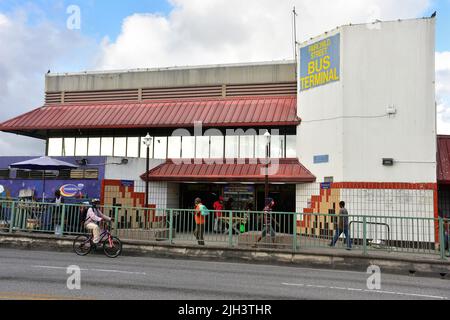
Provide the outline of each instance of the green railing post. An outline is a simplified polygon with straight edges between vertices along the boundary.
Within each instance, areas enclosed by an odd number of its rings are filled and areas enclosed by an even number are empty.
[[[444,228],[444,222],[442,217],[439,217],[439,240],[440,258],[443,260],[445,260],[445,242],[444,235],[445,237]]]
[[[64,234],[65,220],[65,211],[66,207],[64,203],[62,206],[61,221],[61,229],[60,233],[61,231],[61,236],[65,235]]]
[[[12,202],[11,207],[11,214],[10,219],[9,232],[11,233],[13,232],[15,216],[15,202]]]
[[[169,244],[172,244],[173,242],[173,209],[170,209],[169,212]]]
[[[229,246],[232,247],[233,243],[233,218],[232,216],[233,214],[231,210],[229,213]]]
[[[367,255],[367,225],[366,216],[364,216],[363,219],[363,255]]]
[[[118,232],[118,207],[114,207],[114,236],[117,236]]]
[[[294,213],[293,218],[293,252],[296,252],[297,250],[297,213]]]

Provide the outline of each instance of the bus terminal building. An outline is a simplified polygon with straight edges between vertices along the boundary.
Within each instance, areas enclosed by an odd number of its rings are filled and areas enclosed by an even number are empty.
[[[210,209],[219,196],[232,200],[232,210],[245,210],[249,205],[256,210],[263,210],[266,162],[269,167],[270,196],[278,203],[275,211],[305,213],[335,213],[340,200],[345,201],[350,214],[434,218],[438,216],[438,169],[448,164],[446,153],[437,157],[435,89],[435,18],[428,18],[370,24],[342,26],[299,45],[299,61],[287,61],[244,64],[59,74],[46,74],[45,105],[1,124],[0,130],[47,141],[46,155],[81,165],[76,174],[67,173],[64,179],[55,176],[46,191],[48,195],[73,180],[81,180],[87,196],[100,196],[104,204],[141,207],[145,204],[144,182],[149,181],[148,203],[157,208],[192,208],[195,197],[200,197]],[[298,232],[319,235],[324,230],[333,228],[332,223],[324,219],[303,219],[299,217],[297,227]],[[3,176],[0,181],[13,197],[17,197],[11,172],[6,172],[8,159],[1,160]],[[433,225],[421,228],[422,241],[435,242],[437,235]],[[142,142],[147,133],[152,137],[149,148],[150,166],[146,171],[147,148]],[[133,225],[138,219],[127,217]],[[264,135],[270,133],[269,145]],[[33,186],[39,193],[40,184]],[[33,189],[30,176],[27,181]]]

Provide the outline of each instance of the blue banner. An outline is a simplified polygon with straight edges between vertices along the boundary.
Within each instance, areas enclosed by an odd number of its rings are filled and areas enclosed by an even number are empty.
[[[340,34],[322,40],[300,49],[300,91],[303,91],[334,82],[340,80]]]

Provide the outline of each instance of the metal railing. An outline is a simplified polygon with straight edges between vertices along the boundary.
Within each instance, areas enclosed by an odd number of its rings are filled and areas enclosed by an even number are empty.
[[[349,215],[348,225],[338,232],[339,226],[339,216],[331,214],[321,214],[274,212],[268,213],[252,211],[210,211],[209,215],[196,219],[195,209],[161,209],[134,207],[102,206],[98,208],[106,215],[114,219],[113,233],[121,239],[136,240],[158,241],[170,244],[187,245],[201,245],[223,247],[278,249],[296,251],[300,249],[347,248],[364,253],[378,251],[438,255],[443,259],[450,257],[449,239],[450,235],[449,219],[441,218],[428,218],[356,215]],[[82,204],[71,204],[42,203],[0,200],[0,232],[22,232],[51,233],[59,236],[83,234],[87,232],[81,217]],[[345,238],[348,233],[350,244]]]

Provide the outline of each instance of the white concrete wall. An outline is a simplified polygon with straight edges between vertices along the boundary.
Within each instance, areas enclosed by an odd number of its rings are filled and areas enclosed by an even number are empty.
[[[342,73],[344,116],[353,116],[366,117],[386,115],[387,108],[391,105],[398,109],[395,116],[373,119],[349,118],[343,119],[343,181],[362,182],[436,182],[436,143],[435,72],[434,53],[435,19],[414,20],[379,23],[377,28],[364,25],[343,27],[342,46],[344,48]],[[397,161],[393,167],[382,166],[382,158],[393,158]]]
[[[138,158],[128,158],[128,164],[124,165],[117,165],[118,162],[119,164],[124,157],[107,157],[107,163],[105,166],[105,179],[118,180],[125,180],[142,181],[140,176],[145,173],[146,169],[146,159]],[[149,166],[150,170],[161,164],[165,162],[165,160],[158,160],[150,159],[150,164]]]
[[[224,65],[197,66],[117,71],[94,72],[61,74],[52,74],[46,75],[46,92],[71,91],[110,90],[145,88],[156,88],[186,86],[201,86],[231,84],[268,83],[287,82],[291,82],[295,81],[295,65],[294,61],[275,61],[277,62],[248,63]]]
[[[309,208],[311,203],[311,196],[316,195],[320,195],[320,184],[318,183],[309,183],[307,184],[297,184],[296,187],[296,212],[299,213],[303,213],[303,212],[305,208]],[[301,216],[297,217],[300,218]]]
[[[175,183],[168,183],[167,188],[167,208],[172,209],[179,209],[180,207],[180,202],[179,204],[180,198],[180,191],[179,184]]]
[[[389,239],[394,240],[430,242],[435,242],[434,218],[434,190],[418,190],[398,189],[394,190],[374,189],[341,189],[341,199],[345,201],[350,216],[361,215],[370,216],[367,219],[367,238],[369,239],[385,241]],[[353,223],[352,230],[353,234],[352,237],[359,238],[363,238],[362,224]],[[385,223],[389,225],[390,235],[388,234],[386,226],[377,225],[374,223]],[[362,221],[362,218],[350,218],[350,221]],[[387,217],[397,217],[395,218],[385,218]]]
[[[302,123],[298,126],[297,133],[297,152],[300,162],[307,168],[317,177],[317,181],[323,181],[324,177],[333,176],[335,181],[342,181],[342,155],[343,135],[342,120],[324,121],[317,120],[339,117],[343,116],[342,64],[341,67],[341,81],[335,82],[301,92],[298,87],[298,116],[302,119]],[[320,155],[329,155],[329,163],[314,164],[313,157]],[[340,32],[337,30],[328,34],[320,36],[312,41],[305,44],[305,46],[335,35]],[[341,44],[341,63],[343,49]]]
[[[168,192],[168,183],[166,182],[150,182],[149,185],[149,198],[148,203],[156,206],[157,209],[165,209],[167,208]],[[162,214],[162,212],[157,212],[158,216]]]
[[[298,129],[298,153],[300,161],[317,177],[317,181],[323,181],[324,177],[333,176],[335,182],[436,182],[436,116],[434,78],[435,19],[418,19],[405,21],[386,22],[375,25],[344,26],[301,45],[306,46],[339,33],[341,38],[340,53],[340,81],[307,90],[299,93],[298,106],[298,116],[303,120]],[[313,164],[313,156],[329,154],[330,162],[326,164]],[[398,161],[393,167],[382,166],[382,158],[393,158]],[[394,105],[398,112],[395,116],[387,117],[388,105]],[[382,118],[366,118],[373,116],[386,116]],[[336,120],[323,121],[332,117]]]

